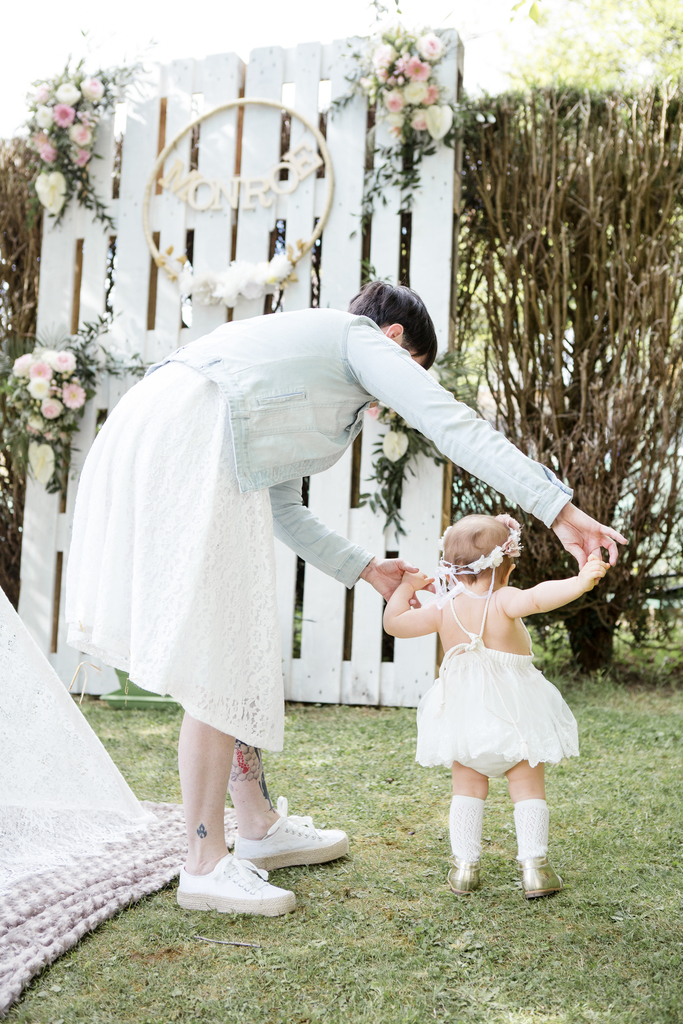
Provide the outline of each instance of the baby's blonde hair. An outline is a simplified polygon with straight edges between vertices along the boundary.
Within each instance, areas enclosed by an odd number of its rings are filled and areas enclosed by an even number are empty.
[[[492,516],[473,514],[464,517],[449,527],[443,538],[444,560],[455,566],[466,566],[483,556],[489,555],[496,546],[503,546],[510,536],[510,530],[506,525]],[[490,581],[492,569],[488,568],[473,576],[465,574],[460,577],[465,583],[472,583],[475,579]],[[498,568],[497,579],[503,579],[510,568],[514,563],[512,558],[506,554]]]

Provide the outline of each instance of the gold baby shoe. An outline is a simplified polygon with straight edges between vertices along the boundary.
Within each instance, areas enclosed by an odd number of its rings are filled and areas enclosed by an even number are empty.
[[[480,885],[480,861],[471,862],[465,861],[455,856],[450,859],[453,866],[449,872],[447,877],[448,883],[452,891],[458,895],[465,895],[470,893],[477,889]]]
[[[541,856],[518,861],[519,870],[522,874],[522,882],[525,898],[530,899],[546,896],[559,891],[563,889],[563,881],[549,862],[546,856]]]

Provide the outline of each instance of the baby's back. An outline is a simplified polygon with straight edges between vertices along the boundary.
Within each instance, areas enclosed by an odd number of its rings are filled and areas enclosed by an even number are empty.
[[[505,588],[501,587],[494,590],[489,605],[483,637],[484,644],[487,648],[512,654],[529,655],[531,646],[529,635],[522,620],[518,618],[512,619],[503,611],[498,596]],[[445,652],[457,644],[469,641],[469,637],[457,624],[453,611],[468,632],[476,635],[480,632],[486,603],[485,594],[475,597],[465,594],[459,594],[451,601],[452,609],[448,606],[444,607],[440,635]]]

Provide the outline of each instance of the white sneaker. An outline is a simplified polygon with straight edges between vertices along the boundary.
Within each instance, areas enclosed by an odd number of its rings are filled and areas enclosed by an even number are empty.
[[[291,866],[324,863],[341,857],[348,853],[349,845],[348,837],[344,831],[315,829],[311,817],[288,815],[288,798],[280,797],[277,802],[277,811],[281,815],[262,840],[250,840],[237,836],[235,842],[235,855],[248,860],[259,868],[273,869]]]
[[[243,913],[270,916],[278,916],[294,910],[297,906],[294,893],[267,883],[268,872],[258,869],[250,862],[228,854],[218,862],[213,871],[205,875],[191,875],[182,867],[177,895],[177,903],[185,909],[198,910],[216,910],[223,913]]]

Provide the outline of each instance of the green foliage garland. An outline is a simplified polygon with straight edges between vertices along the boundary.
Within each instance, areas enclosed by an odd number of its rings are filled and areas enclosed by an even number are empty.
[[[420,454],[432,459],[437,466],[446,464],[447,460],[421,432],[409,424],[392,409],[380,405],[377,415],[380,421],[387,424],[390,429],[374,447],[374,473],[369,479],[377,482],[378,488],[374,493],[366,492],[360,495],[359,505],[369,504],[373,512],[382,512],[385,516],[385,529],[393,525],[398,534],[405,535],[400,511],[404,483],[408,473],[415,475],[415,460]],[[438,357],[435,366],[439,382],[458,399],[472,405],[476,404],[479,379],[477,372],[470,367],[462,365],[452,353],[445,353]]]

